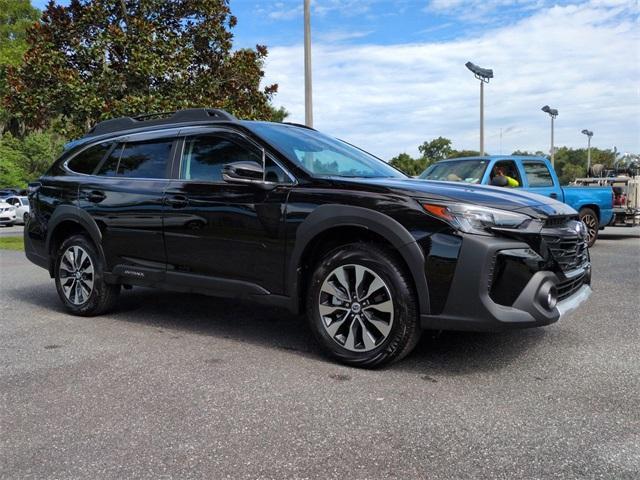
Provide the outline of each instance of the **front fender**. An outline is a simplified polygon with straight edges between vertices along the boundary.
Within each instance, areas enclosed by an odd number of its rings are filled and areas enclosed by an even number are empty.
[[[412,276],[418,297],[420,313],[430,313],[428,284],[425,274],[425,260],[423,252],[412,235],[398,222],[392,218],[382,213],[362,207],[328,204],[320,206],[310,213],[297,229],[296,238],[287,272],[286,283],[289,297],[295,302],[292,310],[299,311],[298,300],[300,291],[301,267],[303,256],[308,245],[320,234],[332,228],[344,226],[365,228],[383,237],[394,247],[404,260]]]

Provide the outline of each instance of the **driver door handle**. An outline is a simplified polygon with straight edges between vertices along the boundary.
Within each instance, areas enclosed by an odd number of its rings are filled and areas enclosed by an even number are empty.
[[[105,193],[101,191],[93,190],[88,193],[87,198],[89,202],[94,203],[98,203],[106,199],[106,195]]]
[[[189,202],[187,196],[179,194],[173,194],[165,197],[165,204],[166,204],[174,208],[183,208],[187,206]]]
[[[549,196],[552,198],[557,199],[558,195],[555,193],[551,193]]]

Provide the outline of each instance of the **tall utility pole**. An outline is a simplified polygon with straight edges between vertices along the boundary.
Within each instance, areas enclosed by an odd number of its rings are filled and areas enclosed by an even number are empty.
[[[484,156],[484,88],[484,84],[489,82],[490,79],[493,78],[493,70],[479,67],[468,61],[465,65],[474,75],[476,79],[480,80],[480,156]]]
[[[591,137],[593,136],[593,132],[588,130],[589,129],[584,129],[580,132],[584,134],[588,137],[588,148],[587,169],[587,176],[590,176],[590,172],[589,174],[591,163],[591,153],[590,148]]]
[[[555,154],[554,141],[554,121],[558,114],[558,110],[550,108],[547,104],[541,110],[546,113],[550,115],[551,119],[551,139],[550,158],[552,166],[554,166],[554,158]]]
[[[311,38],[310,15],[310,0],[304,0],[304,57],[305,79],[305,124],[310,127],[313,127],[313,112],[312,89],[312,74],[311,51]]]

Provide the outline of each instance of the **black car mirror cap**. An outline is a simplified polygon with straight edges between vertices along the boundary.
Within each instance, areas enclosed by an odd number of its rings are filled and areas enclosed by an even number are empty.
[[[264,181],[264,170],[260,163],[248,161],[240,161],[226,164],[222,167],[222,177],[225,182],[233,184],[249,184],[267,190],[274,188],[277,184],[270,182]]]

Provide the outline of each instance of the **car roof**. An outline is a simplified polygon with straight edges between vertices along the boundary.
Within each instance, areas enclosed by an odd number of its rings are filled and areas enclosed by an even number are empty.
[[[539,156],[517,155],[487,155],[483,156],[470,156],[464,157],[450,158],[436,162],[439,163],[462,160],[485,160],[489,161],[494,160],[529,160],[544,161],[549,160],[545,157]]]

